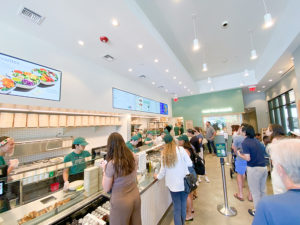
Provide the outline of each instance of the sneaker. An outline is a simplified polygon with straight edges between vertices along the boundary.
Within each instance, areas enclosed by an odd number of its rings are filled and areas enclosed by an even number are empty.
[[[255,216],[255,210],[253,209],[248,209],[248,213],[252,216]]]
[[[196,185],[199,186],[199,182],[197,180]]]
[[[202,181],[199,175],[198,180],[198,182],[201,183]]]
[[[208,177],[206,175],[205,177],[205,181],[208,183],[210,183],[210,181]]]

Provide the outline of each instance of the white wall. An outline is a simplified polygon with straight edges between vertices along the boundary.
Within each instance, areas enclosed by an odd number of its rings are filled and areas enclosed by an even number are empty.
[[[0,23],[0,28],[1,32],[0,39],[0,52],[53,68],[57,69],[62,71],[62,86],[61,101],[59,102],[11,96],[0,95],[0,102],[5,103],[55,107],[66,108],[90,110],[95,110],[107,112],[120,112],[129,113],[125,110],[117,110],[112,108],[112,86],[124,90],[149,98],[169,104],[169,115],[172,115],[171,102],[171,98],[150,85],[142,84],[122,74],[117,74],[98,65],[82,57],[74,55],[35,37],[31,36],[5,24]],[[49,31],[49,35],[61,35],[54,32]],[[133,113],[139,114],[137,111]]]
[[[261,128],[265,128],[268,126],[269,122],[268,105],[267,105],[265,93],[261,92],[262,93],[253,92],[255,93],[249,93],[243,94],[243,96],[245,108],[250,108],[255,107],[256,109],[257,120],[258,130],[260,133]]]

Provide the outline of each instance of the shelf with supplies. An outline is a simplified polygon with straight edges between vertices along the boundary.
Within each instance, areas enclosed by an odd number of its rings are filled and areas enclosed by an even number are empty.
[[[105,113],[94,111],[73,110],[67,109],[63,109],[40,107],[27,106],[4,104],[0,103],[0,128],[35,128],[58,127],[76,127],[99,126],[121,126],[121,115],[113,113]]]

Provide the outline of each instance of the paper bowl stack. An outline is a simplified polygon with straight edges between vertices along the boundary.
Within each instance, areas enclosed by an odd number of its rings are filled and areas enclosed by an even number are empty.
[[[94,166],[95,167],[90,167],[84,170],[84,184],[85,192],[86,196],[89,196],[98,192],[99,188],[99,168]]]

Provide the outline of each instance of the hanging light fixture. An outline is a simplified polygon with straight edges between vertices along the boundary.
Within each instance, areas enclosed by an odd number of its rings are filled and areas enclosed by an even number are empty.
[[[202,71],[205,72],[208,70],[207,65],[206,63],[203,63],[202,67]]]
[[[258,56],[257,55],[256,49],[254,48],[253,35],[252,31],[248,32],[250,33],[250,42],[252,51],[251,49],[251,55],[250,59],[253,60],[257,59]]]
[[[212,83],[212,81],[210,77],[208,77],[208,82],[207,80],[208,83]]]
[[[247,69],[245,69],[244,74],[245,77],[249,76],[249,73]]]
[[[263,2],[264,7],[265,11],[264,20],[264,28],[267,29],[273,26],[274,23],[272,17],[270,13],[267,9],[267,7],[265,1],[266,0],[262,0]]]
[[[193,13],[192,17],[194,29],[194,37],[195,37],[193,41],[193,49],[194,51],[198,51],[200,48],[200,46],[199,41],[197,37],[196,22],[196,15],[194,14]]]

